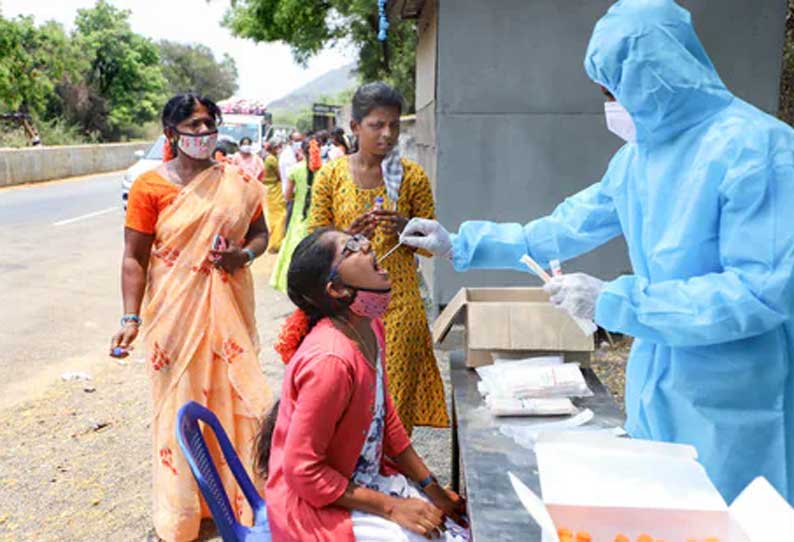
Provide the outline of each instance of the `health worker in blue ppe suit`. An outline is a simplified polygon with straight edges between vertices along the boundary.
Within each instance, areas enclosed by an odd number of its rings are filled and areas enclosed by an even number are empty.
[[[595,27],[584,62],[587,75],[616,99],[605,106],[608,128],[628,141],[613,157],[601,181],[566,199],[548,216],[523,225],[475,221],[463,223],[457,234],[449,234],[438,222],[413,219],[401,236],[403,243],[449,257],[456,271],[477,268],[525,269],[518,259],[526,253],[546,267],[551,259],[569,259],[587,252],[622,234],[626,238],[634,273],[606,283],[582,273],[555,278],[547,287],[552,302],[583,318],[592,318],[603,328],[635,337],[626,375],[627,431],[636,438],[694,444],[708,473],[728,503],[756,476],[764,476],[794,504],[794,327],[794,130],[735,96],[725,87],[694,31],[689,12],[670,0],[622,0],[613,5]]]

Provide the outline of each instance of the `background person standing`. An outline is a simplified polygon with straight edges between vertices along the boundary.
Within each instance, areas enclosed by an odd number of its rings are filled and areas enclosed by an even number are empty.
[[[122,355],[112,349],[131,350],[140,328],[144,328],[147,359],[153,406],[152,430],[153,446],[153,520],[157,536],[169,542],[188,542],[198,537],[201,518],[211,517],[176,440],[175,428],[177,411],[187,401],[196,401],[216,413],[250,474],[252,462],[251,444],[261,415],[272,405],[272,398],[258,360],[253,281],[246,265],[263,253],[267,242],[262,210],[263,190],[260,184],[243,176],[239,168],[210,160],[216,142],[220,111],[212,101],[200,96],[184,93],[169,100],[161,114],[169,158],[161,166],[136,178],[129,193],[122,271],[123,316],[120,330],[111,338],[111,355]],[[220,477],[240,522],[251,524],[251,511],[229,469],[220,469]],[[226,249],[212,250],[213,241],[218,234],[230,241]],[[221,461],[220,449],[211,445],[210,452],[216,465]]]
[[[269,240],[267,249],[268,253],[277,253],[283,240],[286,224],[286,202],[284,197],[279,168],[278,156],[282,146],[279,140],[271,139],[267,148],[267,156],[264,162],[264,171],[262,180],[267,192],[266,199],[265,216],[269,234]]]
[[[290,135],[288,141],[283,147],[278,156],[279,162],[279,171],[282,184],[282,189],[286,202],[287,215],[286,216],[286,222],[289,223],[293,204],[293,200],[288,193],[288,174],[290,169],[300,160],[298,156],[304,136],[301,132],[293,131]]]
[[[313,183],[309,230],[330,226],[369,237],[376,254],[383,255],[398,243],[400,233],[410,217],[433,217],[435,212],[434,202],[429,180],[423,169],[417,163],[399,156],[397,145],[399,136],[402,96],[382,81],[361,86],[353,96],[351,129],[359,138],[359,152],[327,163],[318,173]],[[392,297],[384,319],[387,342],[387,370],[390,389],[403,424],[410,434],[415,425],[445,427],[449,424],[443,386],[433,349],[432,341],[419,287],[419,276],[413,248],[401,247],[381,263],[391,276]],[[379,197],[383,202],[383,211],[375,208]]]
[[[253,152],[252,141],[249,137],[243,137],[240,141],[238,152],[231,157],[231,162],[238,167],[251,179],[261,182],[264,174],[264,165],[263,161],[257,154]]]
[[[306,140],[303,144],[303,148],[298,154],[301,160],[289,170],[286,195],[294,202],[292,215],[289,219],[286,234],[271,276],[270,285],[277,290],[283,293],[287,294],[287,274],[293,253],[298,244],[308,234],[308,211],[314,174],[309,167],[307,156],[310,141]]]

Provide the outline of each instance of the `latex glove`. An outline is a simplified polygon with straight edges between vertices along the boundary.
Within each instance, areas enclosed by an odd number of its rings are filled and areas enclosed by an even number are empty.
[[[405,227],[400,237],[400,243],[416,248],[424,249],[439,257],[452,257],[452,243],[450,235],[447,231],[438,221],[421,218],[412,218]]]
[[[594,320],[596,302],[605,285],[603,281],[589,275],[581,273],[575,273],[553,277],[544,287],[544,291],[550,295],[550,301],[554,306],[567,311],[570,315],[590,321]]]

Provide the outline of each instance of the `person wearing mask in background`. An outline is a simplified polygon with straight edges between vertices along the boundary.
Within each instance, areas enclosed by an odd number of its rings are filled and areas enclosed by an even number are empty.
[[[237,144],[232,141],[223,139],[225,140],[219,140],[213,152],[213,159],[217,162],[230,162],[232,157],[239,150]]]
[[[258,181],[262,181],[264,172],[264,165],[263,161],[257,154],[253,152],[252,140],[247,137],[243,137],[240,141],[238,152],[232,156],[231,163],[237,166],[250,178]]]
[[[381,256],[398,244],[400,232],[411,217],[433,218],[435,206],[429,180],[423,169],[413,161],[400,156],[398,143],[403,96],[381,81],[361,86],[353,96],[351,129],[359,137],[360,147],[358,152],[325,164],[316,176],[313,184],[309,230],[330,226],[368,237],[375,252]],[[401,421],[410,435],[414,426],[447,427],[449,423],[443,385],[434,352],[426,315],[420,292],[420,282],[413,248],[400,247],[381,262],[392,277],[393,293],[384,319],[388,349],[387,369],[390,386]]]
[[[350,153],[350,146],[344,131],[342,128],[335,128],[331,135],[330,145],[328,155],[330,161],[346,155]]]
[[[601,181],[566,199],[550,216],[522,225],[466,221],[453,236],[435,221],[416,222],[405,227],[403,242],[451,258],[454,269],[522,268],[519,258],[526,253],[545,266],[551,259],[571,259],[623,234],[635,272],[607,283],[582,273],[557,277],[546,287],[553,303],[608,330],[635,336],[626,374],[626,428],[633,437],[695,445],[700,460],[728,503],[756,476],[765,476],[789,502],[794,503],[794,273],[794,232],[790,217],[794,204],[794,130],[733,95],[724,85],[694,31],[689,12],[670,0],[623,0],[614,4],[596,25],[584,60],[587,73],[608,97],[605,106],[608,128],[627,141],[612,159]]]
[[[287,144],[283,145],[282,149],[278,156],[279,164],[279,170],[282,186],[282,191],[286,201],[286,207],[287,211],[286,218],[286,222],[289,223],[293,204],[292,198],[288,196],[287,189],[289,171],[299,160],[297,154],[300,150],[303,136],[300,132],[294,131],[290,135]]]
[[[179,407],[193,400],[212,410],[220,420],[247,470],[252,465],[251,444],[260,416],[272,407],[272,396],[259,365],[253,282],[247,265],[264,252],[268,237],[262,213],[263,188],[259,183],[245,179],[239,167],[211,160],[221,116],[218,106],[205,97],[183,93],[168,100],[161,117],[166,141],[164,164],[136,178],[130,190],[125,226],[121,284],[124,310],[120,330],[111,338],[111,356],[125,357],[143,327],[152,397],[153,479],[153,521],[155,529],[147,539],[185,542],[197,539],[201,518],[211,517],[185,459],[176,442],[175,423]],[[251,511],[230,469],[219,469],[224,488],[234,506],[237,521],[251,525]],[[213,462],[218,465],[223,459],[217,446],[209,446]],[[226,247],[213,247],[217,235],[226,239]]]
[[[265,211],[265,217],[269,232],[268,253],[274,254],[278,252],[283,240],[286,223],[286,205],[280,176],[278,156],[282,146],[280,141],[272,139],[268,142],[267,150],[268,154],[264,162],[264,170],[262,181],[267,191]]]
[[[291,168],[288,174],[288,181],[286,194],[288,198],[294,202],[292,215],[288,221],[287,231],[271,276],[270,286],[283,293],[287,293],[287,273],[293,252],[298,244],[308,233],[308,212],[310,200],[310,192],[314,174],[309,167],[309,162],[307,157],[311,140],[304,140],[303,147],[297,151],[298,163]]]

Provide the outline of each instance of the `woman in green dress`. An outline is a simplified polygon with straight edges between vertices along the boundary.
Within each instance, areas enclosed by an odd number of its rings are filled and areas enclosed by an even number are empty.
[[[307,234],[309,199],[314,172],[310,171],[308,158],[309,148],[309,138],[302,143],[302,156],[300,161],[288,170],[288,180],[286,190],[286,198],[293,201],[293,207],[285,238],[282,243],[274,269],[271,276],[270,285],[277,290],[286,294],[287,288],[287,273],[294,249]]]

